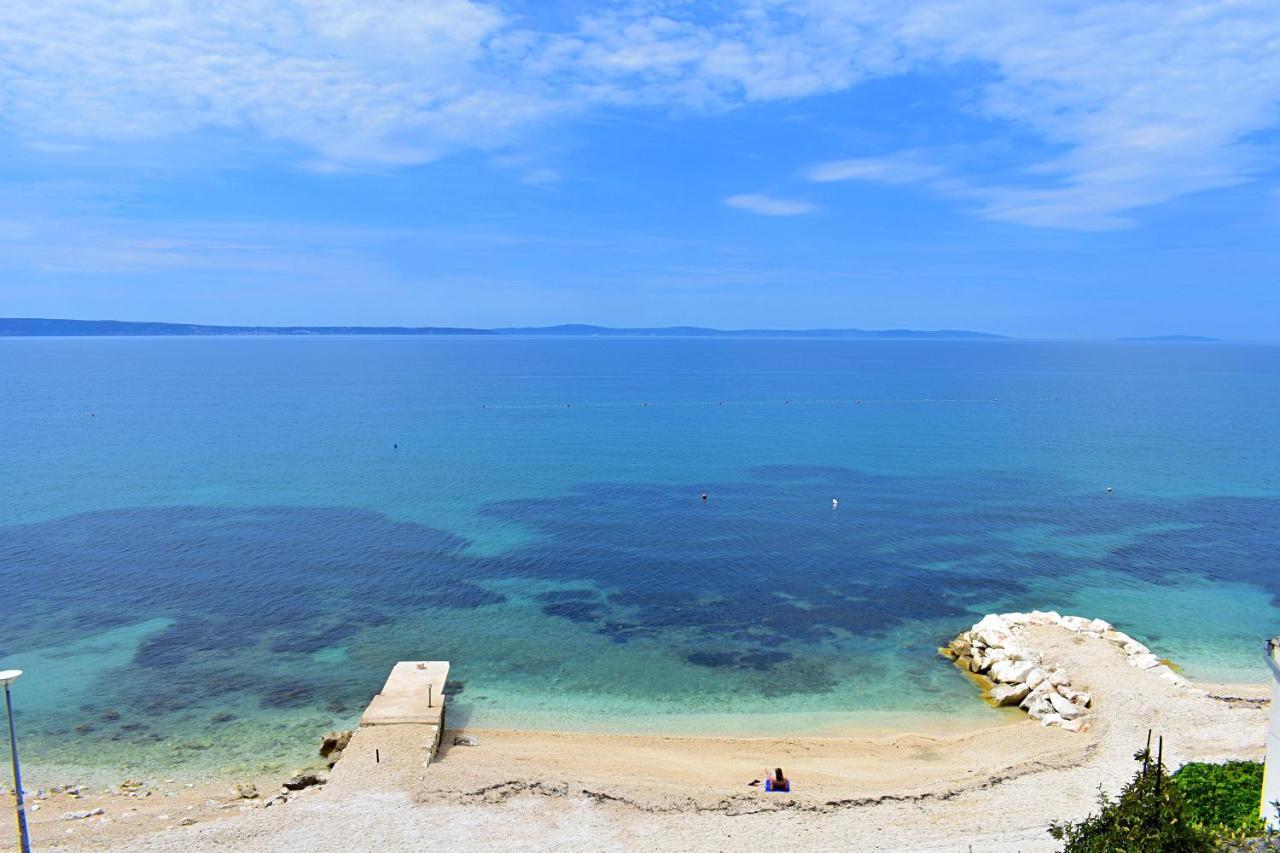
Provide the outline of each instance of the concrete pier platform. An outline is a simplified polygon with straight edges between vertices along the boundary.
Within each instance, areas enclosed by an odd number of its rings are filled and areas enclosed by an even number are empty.
[[[356,791],[388,786],[394,776],[402,780],[393,784],[404,786],[419,778],[438,752],[445,725],[446,700],[443,692],[450,666],[447,661],[401,661],[394,666],[382,689],[370,702],[340,759],[330,772],[330,789]]]
[[[444,688],[449,673],[449,663],[445,661],[401,661],[394,666],[380,693],[375,696],[360,719],[360,726],[411,724],[440,726],[443,721],[445,703]]]

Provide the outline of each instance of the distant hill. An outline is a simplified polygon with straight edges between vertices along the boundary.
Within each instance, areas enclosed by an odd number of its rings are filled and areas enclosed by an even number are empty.
[[[368,327],[290,326],[282,327],[260,326],[224,326],[149,322],[77,320],[30,318],[0,318],[0,336],[296,336],[319,335],[494,335],[491,330],[443,327]]]
[[[1212,337],[1189,335],[1162,335],[1160,336],[1132,337],[1123,337],[1118,340],[1134,342],[1222,342],[1222,339]]]
[[[1007,336],[964,330],[914,330],[902,329],[880,330],[845,329],[813,329],[797,330],[775,329],[748,329],[726,330],[705,327],[685,326],[641,328],[621,328],[576,324],[545,327],[516,327],[494,329],[496,333],[508,335],[569,336],[628,336],[700,337],[811,338],[859,339],[1007,339]]]
[[[903,329],[881,330],[835,329],[786,330],[764,329],[726,330],[688,326],[649,328],[618,328],[578,324],[570,324],[545,327],[520,327],[493,329],[442,327],[308,326],[226,326],[148,322],[52,319],[36,318],[0,318],[0,336],[312,336],[335,335],[459,335],[609,336],[721,337],[870,339],[936,339],[989,340],[1008,339],[1003,335],[961,330],[924,331]]]

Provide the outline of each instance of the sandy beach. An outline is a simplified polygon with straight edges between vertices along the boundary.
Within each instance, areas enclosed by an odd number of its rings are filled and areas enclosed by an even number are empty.
[[[1165,759],[1175,765],[1187,761],[1262,757],[1268,686],[1198,684],[1186,689],[1133,672],[1113,645],[1049,627],[1035,627],[1035,643],[1051,660],[1077,673],[1096,697],[1091,729],[1083,734],[1048,728],[1010,713],[1011,723],[957,734],[915,734],[783,739],[680,738],[469,730],[478,746],[452,746],[457,731],[449,731],[437,759],[425,768],[422,738],[410,727],[387,727],[355,739],[325,785],[294,794],[288,802],[265,807],[281,780],[254,780],[263,794],[255,800],[238,799],[229,780],[213,780],[188,788],[143,780],[153,795],[116,791],[51,796],[31,816],[36,845],[43,849],[181,850],[406,849],[441,843],[462,849],[609,849],[710,850],[780,840],[797,849],[946,850],[1054,850],[1045,828],[1051,820],[1082,817],[1093,806],[1099,785],[1112,792],[1133,773],[1132,753],[1144,744],[1148,727],[1165,736]],[[748,784],[776,764],[783,766],[796,785],[791,795],[768,794]],[[64,813],[100,809],[103,814],[69,820]]]

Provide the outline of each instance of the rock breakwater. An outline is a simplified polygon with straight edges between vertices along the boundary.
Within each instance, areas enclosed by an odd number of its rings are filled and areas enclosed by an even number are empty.
[[[1135,669],[1178,686],[1187,686],[1187,681],[1156,656],[1144,645],[1104,620],[1075,616],[1063,616],[1053,610],[988,614],[939,651],[982,685],[985,699],[998,706],[1017,706],[1045,726],[1055,726],[1078,732],[1087,730],[1094,704],[1092,695],[1076,677],[1046,660],[1029,636],[1031,626],[1053,626],[1084,637],[1104,640],[1119,649]]]

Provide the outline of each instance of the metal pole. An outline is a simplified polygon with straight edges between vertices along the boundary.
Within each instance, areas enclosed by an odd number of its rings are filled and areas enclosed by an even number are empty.
[[[1269,728],[1266,741],[1266,758],[1264,769],[1263,788],[1260,805],[1260,815],[1270,830],[1280,830],[1280,815],[1273,803],[1280,800],[1280,638],[1273,638],[1267,642],[1265,657],[1273,678]]]
[[[1161,787],[1163,772],[1162,756],[1163,752],[1163,736],[1160,736],[1158,740],[1157,772],[1155,788],[1157,795],[1159,794]]]
[[[9,683],[5,682],[5,696],[11,748],[12,766],[16,795],[17,821],[21,853],[30,853],[30,843],[24,805],[24,800],[12,710]]]

